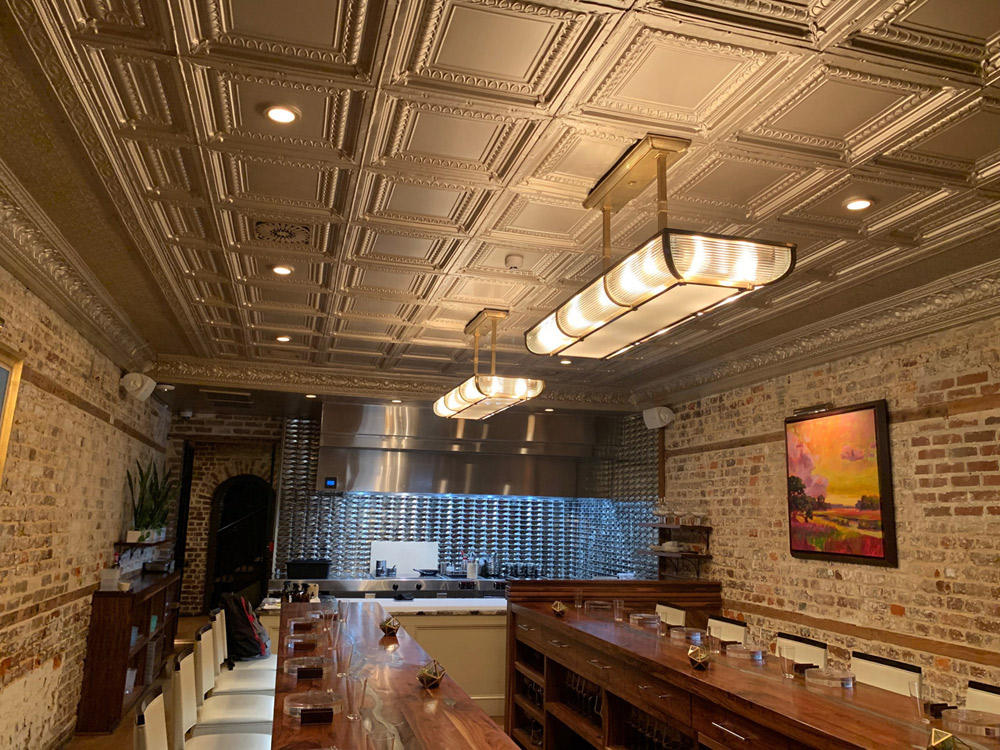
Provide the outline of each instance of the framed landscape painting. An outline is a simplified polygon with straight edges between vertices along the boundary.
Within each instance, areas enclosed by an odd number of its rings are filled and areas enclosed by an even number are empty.
[[[897,566],[897,554],[888,433],[887,406],[885,400],[787,418],[785,422],[789,535],[791,555],[797,557],[888,566]]]
[[[2,481],[3,471],[8,448],[9,437],[12,429],[14,408],[19,382],[22,364],[20,357],[5,348],[0,347],[0,481]]]

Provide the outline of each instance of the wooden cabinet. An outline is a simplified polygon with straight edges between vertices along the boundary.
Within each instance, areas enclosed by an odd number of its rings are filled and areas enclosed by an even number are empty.
[[[159,673],[172,650],[177,625],[180,570],[169,574],[144,574],[129,579],[132,585],[129,592],[95,592],[93,596],[81,695],[78,706],[77,733],[109,733],[115,730],[124,714],[138,701],[152,681]]]
[[[701,700],[696,700],[692,707],[692,716],[699,743],[711,750],[788,750],[788,740],[783,736],[754,722],[717,705]]]

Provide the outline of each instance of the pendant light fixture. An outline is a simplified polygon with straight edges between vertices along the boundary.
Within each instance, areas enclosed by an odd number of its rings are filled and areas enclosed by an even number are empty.
[[[486,308],[479,313],[465,326],[465,333],[474,335],[475,348],[474,357],[474,375],[437,400],[433,407],[435,414],[439,417],[477,420],[486,419],[512,406],[538,396],[544,388],[544,381],[517,377],[503,377],[496,375],[496,341],[497,321],[507,318],[507,311]],[[491,331],[491,366],[489,375],[479,375],[479,356],[481,332],[487,326]]]
[[[686,151],[689,141],[670,137],[649,135],[633,147],[590,193],[583,207],[603,209],[604,272],[525,333],[526,347],[535,354],[609,359],[667,332],[686,321],[787,276],[795,265],[795,245],[791,244],[679,230],[667,229],[666,169]],[[637,196],[653,178],[657,179],[659,232],[612,266],[610,261],[610,216]]]

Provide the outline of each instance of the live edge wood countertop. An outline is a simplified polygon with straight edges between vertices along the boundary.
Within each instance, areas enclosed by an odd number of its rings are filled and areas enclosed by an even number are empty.
[[[555,617],[548,602],[511,603],[510,615],[514,623],[527,623],[538,630],[540,639],[550,638],[599,653],[601,661],[618,666],[626,679],[644,681],[654,677],[692,695],[690,726],[696,726],[698,710],[721,710],[749,720],[787,737],[794,750],[909,750],[927,747],[931,727],[915,723],[913,699],[859,683],[851,690],[806,687],[802,678],[783,679],[777,659],[770,656],[762,666],[735,665],[718,655],[707,672],[694,671],[688,663],[686,646],[673,645],[668,639],[614,620],[607,614],[593,615],[571,608],[564,617]],[[972,748],[998,748],[998,744],[964,737]],[[559,658],[573,659],[572,647],[559,650]]]
[[[409,750],[518,750],[516,746],[450,677],[446,676],[438,688],[424,689],[416,679],[417,670],[431,658],[402,628],[395,637],[384,636],[377,626],[388,616],[381,605],[373,601],[351,602],[346,631],[354,639],[358,653],[370,668],[366,702],[362,721],[347,721],[345,712],[337,713],[332,723],[302,727],[283,712],[285,697],[292,693],[312,689],[329,688],[342,694],[341,681],[334,677],[325,684],[320,681],[299,683],[283,671],[285,657],[281,648],[290,618],[306,616],[318,604],[296,603],[282,605],[280,643],[272,644],[278,656],[272,750],[304,750],[335,747],[344,750],[368,750],[366,731],[381,722],[394,725]]]

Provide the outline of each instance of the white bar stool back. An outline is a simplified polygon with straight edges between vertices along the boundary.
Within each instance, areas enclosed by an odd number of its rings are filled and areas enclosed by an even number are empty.
[[[968,684],[965,708],[969,710],[981,711],[1000,715],[1000,686],[996,686],[971,680]]]
[[[909,697],[909,682],[921,682],[922,676],[922,671],[920,667],[894,660],[854,651],[852,655],[851,670],[858,682],[870,685]]]
[[[826,668],[828,657],[827,643],[806,637],[778,632],[776,641],[777,652],[780,656],[783,645],[795,648],[795,663],[802,664],[812,664],[821,668]]]
[[[708,619],[708,631],[710,635],[720,638],[723,641],[735,642],[741,645],[745,645],[746,641],[746,635],[748,627],[746,623],[734,619],[718,616],[710,616]]]
[[[161,688],[157,687],[151,697],[145,699],[136,715],[133,739],[134,750],[168,750],[165,709],[165,703]]]
[[[657,604],[655,610],[661,621],[669,627],[684,627],[686,624],[686,611],[679,608],[664,604]]]

